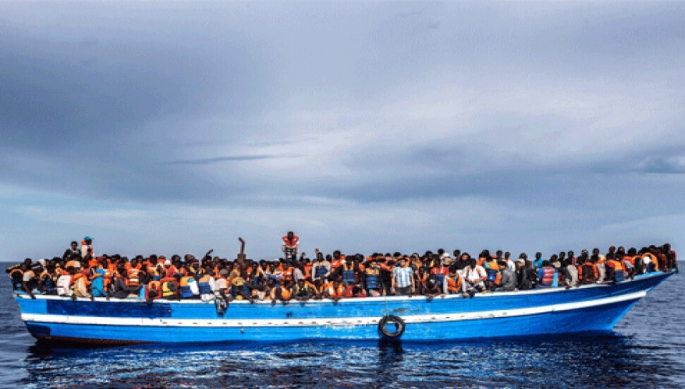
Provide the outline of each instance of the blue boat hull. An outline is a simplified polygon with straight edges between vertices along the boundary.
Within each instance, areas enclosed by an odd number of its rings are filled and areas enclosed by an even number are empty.
[[[217,314],[214,304],[197,301],[157,301],[150,306],[138,299],[108,301],[104,299],[72,301],[68,299],[50,296],[40,296],[33,300],[24,295],[16,295],[27,328],[34,337],[41,339],[103,344],[120,344],[160,342],[171,343],[255,341],[290,341],[308,339],[343,339],[366,340],[382,339],[384,335],[379,330],[378,323],[386,315],[398,315],[407,325],[400,339],[410,341],[450,340],[609,331],[638,300],[670,275],[658,272],[614,285],[594,285],[566,290],[562,288],[480,295],[470,299],[458,296],[430,299],[423,297],[395,297],[340,300],[337,304],[329,300],[282,304],[233,302],[223,316]]]

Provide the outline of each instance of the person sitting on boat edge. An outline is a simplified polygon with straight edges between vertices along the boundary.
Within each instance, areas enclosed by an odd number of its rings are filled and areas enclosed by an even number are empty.
[[[410,297],[415,293],[415,284],[413,275],[413,271],[408,265],[406,257],[399,260],[400,265],[399,267],[395,267],[392,274],[392,292],[398,295],[406,295]]]
[[[44,295],[57,295],[55,277],[55,266],[47,262],[42,272],[39,276],[38,283],[37,287],[40,293]]]
[[[238,300],[247,300],[251,303],[255,303],[251,293],[248,288],[244,276],[239,276],[231,279],[231,294],[233,299]]]
[[[447,294],[460,294],[462,290],[462,281],[461,277],[455,269],[454,271],[450,270],[450,272],[446,278],[447,286]]]
[[[487,278],[487,274],[482,266],[477,265],[477,260],[471,257],[469,266],[463,270],[463,280],[462,282],[463,296],[472,298],[475,294],[477,292],[485,293],[486,291],[484,282]]]
[[[282,283],[278,286],[274,287],[271,291],[271,295],[272,305],[279,301],[283,303],[283,304],[287,304],[292,297],[293,292],[289,285],[285,285]]]
[[[42,271],[42,266],[32,267],[24,263],[22,266],[22,290],[27,294],[33,299],[36,299],[35,294],[39,292],[36,288],[37,282],[37,278],[36,273],[40,274]]]
[[[311,285],[305,282],[306,281],[302,278],[296,282],[293,292],[293,296],[297,301],[305,302],[309,300],[314,294],[313,289]]]
[[[360,284],[351,284],[344,288],[346,289],[345,290],[343,296],[346,298],[363,298],[367,297],[366,289],[362,288]]]
[[[214,301],[215,297],[214,293],[215,287],[215,282],[214,273],[210,265],[206,265],[203,270],[203,274],[197,276],[197,281],[200,294],[200,297],[203,302],[209,302]]]
[[[328,283],[324,288],[324,292],[323,294],[325,298],[332,299],[336,302],[343,298],[345,289],[342,283],[341,277],[337,277],[334,281]]]
[[[546,260],[542,262],[542,267],[538,269],[538,285],[541,287],[558,287],[558,273],[556,269],[551,265],[550,261]]]
[[[610,252],[606,256],[607,260],[606,265],[607,280],[615,283],[624,281],[625,277],[624,268],[621,262],[615,258],[615,254]]]

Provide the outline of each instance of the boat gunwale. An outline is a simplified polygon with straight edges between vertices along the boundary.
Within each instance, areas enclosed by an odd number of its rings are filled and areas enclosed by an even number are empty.
[[[634,279],[616,283],[610,282],[587,284],[567,289],[563,287],[544,287],[521,291],[499,291],[484,293],[477,293],[473,298],[485,298],[527,295],[534,295],[552,293],[568,292],[573,290],[594,288],[611,287],[618,285],[624,285],[639,281],[660,277],[668,278],[675,273],[658,271],[636,276]],[[290,300],[286,303],[267,301],[255,301],[254,304],[266,305],[309,304],[322,304],[326,303],[343,304],[355,304],[367,302],[410,301],[425,301],[455,299],[461,299],[466,298],[460,293],[443,296],[429,297],[424,295],[406,296],[389,296],[354,298],[344,298],[337,301],[325,298],[321,299],[310,299],[306,301]],[[139,297],[130,297],[123,299],[96,297],[92,300],[88,298],[77,298],[73,301],[70,297],[35,294],[36,300],[52,300],[82,302],[133,303],[146,303],[146,300]],[[155,299],[152,304],[214,304],[214,300],[204,301],[196,299],[180,300],[173,300]],[[32,300],[27,293],[13,293],[14,299],[21,299]],[[246,300],[232,300],[230,304],[253,304]]]

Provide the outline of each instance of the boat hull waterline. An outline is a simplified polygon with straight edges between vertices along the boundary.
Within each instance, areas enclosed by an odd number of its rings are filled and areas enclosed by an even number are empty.
[[[534,289],[530,291],[490,293],[469,298],[454,295],[429,299],[424,296],[406,297],[386,297],[343,299],[336,303],[330,300],[292,301],[286,304],[281,303],[233,301],[224,315],[218,315],[213,302],[206,303],[196,300],[172,301],[156,300],[151,306],[141,299],[108,300],[104,298],[72,300],[64,297],[39,295],[34,299],[22,294],[15,295],[28,331],[37,339],[95,344],[176,343],[254,341],[291,341],[315,339],[377,340],[387,338],[379,329],[379,323],[387,314],[399,317],[406,327],[397,339],[412,341],[459,340],[479,338],[494,338],[553,334],[609,332],[631,307],[672,273],[655,272],[639,276],[633,280],[614,284],[585,285],[579,288]]]

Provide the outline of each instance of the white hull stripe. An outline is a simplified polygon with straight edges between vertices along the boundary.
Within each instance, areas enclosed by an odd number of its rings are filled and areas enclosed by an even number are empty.
[[[188,319],[162,318],[157,319],[143,318],[127,318],[36,314],[21,314],[22,320],[26,322],[85,325],[114,326],[171,327],[289,327],[316,326],[343,326],[376,325],[382,317],[353,317],[343,318],[291,319]],[[629,294],[593,300],[537,307],[516,309],[444,314],[415,315],[401,316],[407,324],[444,322],[502,318],[524,316],[567,311],[588,308],[640,299],[646,295],[648,291],[642,291]]]

